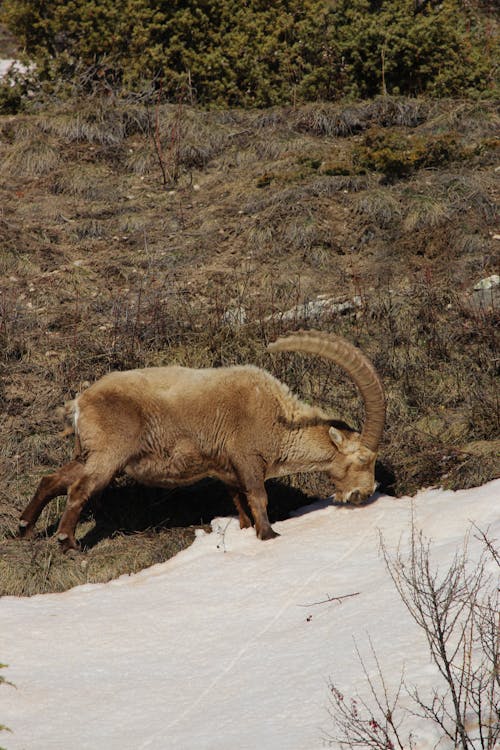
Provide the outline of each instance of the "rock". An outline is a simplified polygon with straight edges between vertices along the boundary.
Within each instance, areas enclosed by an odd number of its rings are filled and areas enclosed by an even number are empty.
[[[497,273],[483,279],[474,286],[474,290],[483,290],[490,289],[496,287],[500,284],[500,277]]]
[[[314,299],[298,305],[286,311],[275,313],[264,318],[266,322],[273,321],[314,324],[318,325],[326,317],[333,314],[345,314],[358,310],[362,305],[361,296],[356,296],[349,300],[341,302],[327,294],[320,294]],[[222,316],[222,322],[232,328],[247,324],[247,316],[246,311],[240,304],[226,309]]]
[[[498,274],[494,274],[481,280],[474,285],[472,295],[472,304],[474,308],[481,310],[493,309],[500,306],[500,277]]]
[[[279,312],[265,318],[265,320],[303,322],[319,322],[322,318],[335,313],[342,314],[354,311],[362,306],[362,302],[361,297],[356,296],[349,300],[341,302],[330,296],[322,294],[315,299],[296,306],[284,312]]]
[[[222,322],[230,327],[237,327],[245,324],[247,320],[247,316],[246,311],[244,307],[240,305],[232,307],[225,310],[222,316]]]

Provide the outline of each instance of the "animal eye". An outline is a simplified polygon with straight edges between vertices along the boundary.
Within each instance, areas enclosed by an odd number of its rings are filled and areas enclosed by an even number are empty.
[[[358,462],[362,465],[366,465],[369,461],[369,458],[366,456],[360,455],[356,458],[358,458]]]

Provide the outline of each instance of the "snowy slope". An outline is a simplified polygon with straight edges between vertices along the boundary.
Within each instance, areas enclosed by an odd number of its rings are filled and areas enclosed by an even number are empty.
[[[328,679],[333,678],[348,695],[367,692],[353,638],[366,655],[370,636],[389,684],[396,687],[404,664],[407,682],[425,687],[437,683],[424,640],[399,599],[379,554],[379,529],[390,548],[408,534],[412,504],[420,527],[434,540],[435,560],[448,563],[474,520],[494,538],[500,538],[500,484],[500,479],[482,488],[454,493],[437,490],[422,492],[415,499],[382,497],[363,509],[327,506],[304,509],[304,513],[274,526],[283,536],[265,543],[256,540],[253,530],[240,531],[236,519],[217,519],[213,524],[215,533],[198,537],[193,546],[168,562],[107,584],[80,586],[68,592],[22,599],[6,597],[0,600],[0,659],[11,666],[3,674],[17,686],[0,689],[0,720],[14,731],[0,736],[0,744],[10,750],[237,750],[315,750],[323,747],[330,728]],[[433,736],[413,718],[412,729],[418,734],[421,747],[433,746]],[[327,598],[360,592],[342,602],[317,603]],[[472,539],[471,555],[479,554],[479,545]]]

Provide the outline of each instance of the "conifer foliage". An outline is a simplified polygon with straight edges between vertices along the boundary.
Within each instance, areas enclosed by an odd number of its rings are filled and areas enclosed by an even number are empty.
[[[190,101],[205,105],[242,106],[263,106],[321,99],[330,100],[347,95],[362,97],[386,94],[457,96],[494,91],[495,61],[498,51],[493,14],[461,0],[444,0],[440,3],[419,3],[414,0],[278,0],[272,3],[254,0],[3,0],[0,14],[46,81],[69,80],[83,70],[92,71],[85,80],[94,87],[97,81],[126,90],[142,90],[152,81],[166,99],[178,99],[180,90],[188,93]]]

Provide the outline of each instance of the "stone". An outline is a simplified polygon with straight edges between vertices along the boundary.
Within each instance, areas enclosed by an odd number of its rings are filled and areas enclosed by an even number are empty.
[[[490,309],[494,309],[500,307],[500,276],[496,273],[481,280],[474,285],[472,295],[472,304],[474,308],[485,311]]]
[[[360,296],[356,296],[349,300],[341,302],[330,296],[324,294],[320,294],[314,299],[298,305],[284,312],[279,312],[267,317],[265,320],[283,321],[292,322],[298,321],[305,322],[319,322],[325,317],[332,314],[344,314],[352,312],[358,309],[362,306],[362,301]]]
[[[247,320],[247,316],[245,308],[241,305],[237,305],[237,306],[229,308],[225,310],[222,316],[222,322],[230,327],[237,327],[245,324]]]

